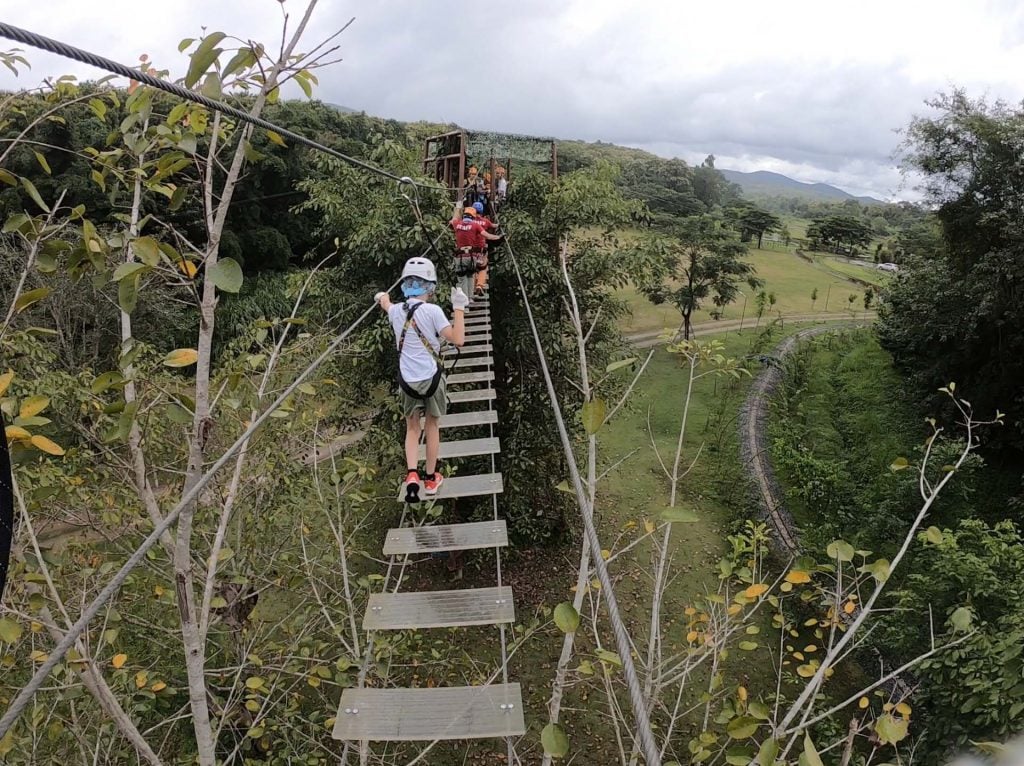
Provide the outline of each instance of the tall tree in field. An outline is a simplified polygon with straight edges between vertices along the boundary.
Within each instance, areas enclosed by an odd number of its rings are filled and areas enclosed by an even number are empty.
[[[742,258],[747,254],[747,247],[735,239],[734,233],[724,227],[719,219],[707,215],[684,218],[669,234],[650,241],[646,244],[656,255],[660,265],[656,278],[641,289],[654,304],[672,303],[682,314],[683,339],[690,339],[692,334],[692,314],[709,299],[717,306],[725,306],[734,300],[739,291],[739,285],[744,282],[755,288],[764,284],[755,275],[754,267]]]
[[[741,233],[741,239],[745,242],[756,236],[758,249],[762,247],[764,234],[780,229],[782,225],[781,219],[769,212],[751,206],[740,210],[737,223]]]

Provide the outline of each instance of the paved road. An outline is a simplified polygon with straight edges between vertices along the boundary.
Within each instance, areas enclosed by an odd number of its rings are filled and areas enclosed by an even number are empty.
[[[861,313],[852,318],[850,312],[835,313],[815,313],[784,315],[782,319],[789,322],[821,321],[830,323],[873,320],[877,315],[873,311],[866,314]],[[700,336],[721,333],[741,329],[741,320],[720,320],[700,323],[693,325],[694,336]],[[656,330],[627,335],[625,339],[638,348],[647,348],[665,343],[661,338],[665,330]],[[756,318],[745,318],[742,322],[742,327],[746,329],[755,327]],[[777,317],[763,317],[759,325],[764,326]]]

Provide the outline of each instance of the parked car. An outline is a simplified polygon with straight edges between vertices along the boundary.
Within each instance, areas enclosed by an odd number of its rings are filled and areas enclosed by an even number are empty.
[[[880,263],[876,265],[877,269],[889,272],[899,272],[899,267],[894,263]]]

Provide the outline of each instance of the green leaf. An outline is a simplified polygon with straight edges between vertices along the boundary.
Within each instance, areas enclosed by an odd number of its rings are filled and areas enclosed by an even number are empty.
[[[312,86],[305,78],[301,77],[295,77],[294,79],[296,83],[300,86],[307,98],[312,98]]]
[[[271,142],[280,146],[284,147],[287,145],[281,135],[274,131],[268,129],[266,132],[268,138]]]
[[[583,404],[580,415],[584,428],[589,435],[595,434],[600,428],[604,420],[606,412],[606,407],[605,402],[601,399],[594,399]]]
[[[50,212],[50,208],[46,205],[35,186],[29,179],[22,177],[20,180],[21,185],[36,204],[44,211],[48,213]]]
[[[8,618],[0,618],[0,639],[8,644],[12,644],[19,639],[22,633],[22,628],[18,623]]]
[[[222,258],[206,271],[207,277],[211,279],[216,287],[224,292],[237,293],[242,286],[243,276],[240,265],[233,258]]]
[[[804,744],[804,753],[808,766],[824,766],[822,761],[808,733],[805,733]]]
[[[184,425],[190,425],[193,421],[193,414],[183,407],[173,403],[166,406],[166,413],[169,419],[173,422]]]
[[[157,266],[160,261],[160,252],[159,243],[151,237],[146,236],[135,239],[132,245],[133,250],[136,256],[144,263],[148,266],[153,267]]]
[[[14,213],[6,221],[2,229],[3,233],[9,233],[17,231],[22,231],[26,225],[30,224],[32,219],[27,215],[23,213]]]
[[[17,186],[17,177],[4,169],[0,168],[0,181],[10,186]]]
[[[746,651],[755,651],[758,647],[758,643],[753,641],[743,641],[738,644],[739,649]]]
[[[201,90],[202,94],[211,99],[219,99],[223,96],[220,76],[214,71],[208,74],[204,80]]]
[[[890,562],[886,559],[882,558],[858,568],[859,572],[871,574],[878,582],[884,582],[888,579],[890,572]]]
[[[108,371],[96,377],[90,387],[93,394],[100,394],[112,387],[124,381],[123,375],[117,371]]]
[[[569,750],[569,741],[567,736],[563,729],[558,724],[550,723],[542,729],[541,738],[541,742],[545,753],[550,755],[555,758],[562,758],[566,756]]]
[[[607,650],[601,649],[596,651],[596,656],[602,661],[620,667],[623,665],[618,653]]]
[[[38,151],[32,151],[36,159],[46,174],[47,175],[52,175],[52,171],[47,161],[43,155]]]
[[[195,42],[195,38],[184,38],[179,42],[178,47],[178,51],[182,52],[189,47]]]
[[[215,48],[226,35],[221,32],[213,32],[205,37],[192,55],[188,71],[185,78],[185,86],[189,88],[193,87],[214,62],[223,50]]]
[[[752,758],[750,755],[739,751],[734,752],[730,751],[731,754],[727,754],[726,759],[726,763],[732,766],[750,766]]]
[[[243,151],[246,161],[253,163],[257,162],[266,156],[254,149],[251,143],[246,139],[243,144]]]
[[[48,296],[53,290],[48,287],[40,287],[20,294],[16,300],[14,305],[15,311],[19,313],[32,305]]]
[[[223,77],[228,77],[254,64],[256,60],[251,48],[240,48],[224,68],[223,73]]]
[[[906,719],[893,717],[891,714],[886,714],[876,719],[874,730],[883,744],[895,744],[899,742],[907,736],[909,723]]]
[[[759,700],[751,700],[748,704],[747,712],[751,716],[759,720],[768,720],[769,716],[769,708],[767,704]]]
[[[575,494],[574,490],[569,484],[567,479],[556,486],[556,490],[570,494]]]
[[[694,511],[690,509],[676,508],[670,508],[663,510],[660,516],[663,521],[674,523],[693,523],[700,520],[699,515]]]
[[[757,762],[758,766],[774,766],[776,760],[779,752],[779,744],[777,740],[773,738],[769,738],[762,743],[757,755]]]
[[[951,615],[950,620],[955,632],[967,632],[971,627],[973,616],[971,610],[967,607],[959,607]]]
[[[826,551],[828,556],[833,559],[837,559],[842,562],[848,562],[853,560],[855,552],[853,546],[842,540],[836,540],[828,545]]]
[[[118,304],[122,311],[128,314],[132,313],[137,304],[138,292],[141,275],[137,273],[120,281],[118,287]],[[144,268],[141,264],[135,264]]]
[[[614,362],[607,365],[605,372],[608,373],[616,371],[632,365],[637,361],[637,357],[632,357]]]
[[[729,736],[735,739],[744,739],[753,735],[760,725],[757,719],[747,716],[741,716],[731,720],[727,726],[727,732]]]
[[[558,628],[565,633],[572,633],[576,631],[580,622],[580,615],[570,602],[564,602],[557,605],[554,610],[554,620]]]
[[[941,530],[935,526],[931,526],[925,531],[926,539],[933,544],[938,544],[942,542],[944,538]]]
[[[148,270],[149,268],[146,264],[137,262],[127,262],[118,266],[113,273],[113,280],[118,282],[139,272]]]
[[[894,460],[890,466],[890,468],[893,472],[903,470],[909,467],[909,461],[904,457],[899,457]]]

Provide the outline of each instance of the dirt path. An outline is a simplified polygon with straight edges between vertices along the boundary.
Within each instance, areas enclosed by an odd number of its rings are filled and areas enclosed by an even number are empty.
[[[873,312],[852,317],[849,312],[837,313],[815,313],[784,315],[781,317],[784,321],[795,322],[818,321],[832,323],[837,322],[849,322],[874,319],[877,315]],[[746,318],[742,320],[725,320],[706,322],[693,325],[694,336],[703,336],[736,330],[755,327],[756,318]],[[625,339],[637,348],[648,348],[652,346],[660,345],[665,342],[661,337],[666,330],[656,330],[627,335]],[[779,317],[762,317],[761,326]]]

